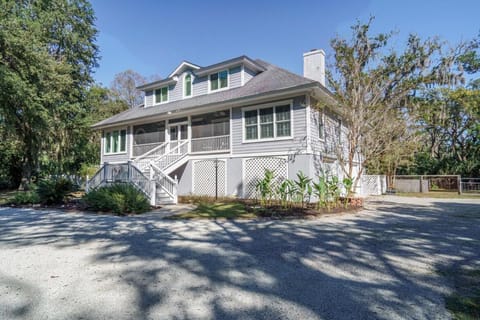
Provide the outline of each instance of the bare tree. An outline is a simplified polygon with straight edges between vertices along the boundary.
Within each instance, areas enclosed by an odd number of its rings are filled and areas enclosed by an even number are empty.
[[[146,78],[141,75],[135,71],[131,70],[126,70],[115,75],[115,76],[110,88],[114,100],[119,100],[124,102],[131,108],[143,103],[143,92],[137,89],[138,86],[146,83]]]
[[[403,52],[399,53],[388,47],[393,32],[371,36],[369,32],[373,17],[365,24],[358,23],[352,27],[352,37],[349,41],[338,37],[330,41],[334,52],[333,71],[326,72],[328,83],[335,97],[336,106],[329,106],[338,110],[345,125],[343,132],[344,139],[336,140],[335,148],[340,167],[346,176],[354,180],[353,189],[354,190],[366,166],[388,154],[395,155],[392,159],[401,159],[405,153],[411,153],[412,124],[409,120],[408,109],[412,97],[416,91],[445,79],[450,69],[448,64],[452,61],[441,57],[441,45],[435,38],[423,41],[415,35],[410,35]],[[317,106],[322,109],[329,103],[324,101]],[[354,177],[355,167],[359,170]]]

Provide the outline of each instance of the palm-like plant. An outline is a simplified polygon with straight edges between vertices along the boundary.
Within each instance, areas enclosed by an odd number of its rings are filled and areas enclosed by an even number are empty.
[[[260,194],[261,202],[262,206],[267,206],[270,202],[273,194],[272,189],[272,182],[274,178],[274,172],[271,170],[265,169],[265,171],[264,178],[258,181],[256,185],[256,191]]]
[[[319,209],[321,205],[322,206],[326,206],[327,204],[328,189],[327,184],[325,177],[319,177],[319,181],[317,183],[313,183],[314,194],[318,197],[317,209]]]
[[[297,188],[296,193],[297,197],[297,201],[301,202],[301,207],[304,208],[305,204],[305,199],[309,194],[309,190],[310,192],[310,196],[312,191],[311,186],[309,187],[310,183],[312,179],[308,178],[301,170],[297,174],[297,180],[295,180],[295,184]]]

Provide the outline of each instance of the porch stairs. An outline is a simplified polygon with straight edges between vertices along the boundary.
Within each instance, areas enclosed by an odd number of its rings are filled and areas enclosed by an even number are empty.
[[[114,182],[127,182],[132,184],[139,189],[150,199],[150,203],[154,206],[168,204],[176,204],[178,200],[178,180],[170,177],[170,174],[188,161],[189,147],[189,140],[172,143],[166,142],[150,150],[127,164],[111,164],[105,163],[87,184],[87,192],[100,186]],[[135,179],[132,178],[132,172],[134,173]],[[138,183],[139,179],[143,183]]]

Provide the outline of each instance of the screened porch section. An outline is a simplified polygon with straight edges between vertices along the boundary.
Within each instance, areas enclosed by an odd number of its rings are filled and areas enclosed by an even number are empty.
[[[207,152],[222,151],[226,151],[230,150],[230,114],[229,110],[228,110],[192,116],[191,119],[191,152],[194,153]]]
[[[132,157],[137,158],[147,153],[151,156],[158,156],[167,152],[188,141],[189,147],[189,153],[203,153],[226,152],[230,151],[230,111],[228,110],[214,112],[179,118],[174,118],[146,124],[137,125],[133,126],[133,142]]]

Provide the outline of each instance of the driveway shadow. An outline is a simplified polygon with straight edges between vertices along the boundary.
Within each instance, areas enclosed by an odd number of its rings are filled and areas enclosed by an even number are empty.
[[[90,244],[96,246],[89,259],[91,263],[100,266],[118,266],[117,271],[99,269],[103,278],[116,278],[134,293],[135,298],[131,305],[122,307],[132,310],[133,318],[186,319],[411,319],[450,318],[443,305],[443,296],[449,289],[448,284],[436,270],[447,265],[480,263],[480,214],[478,204],[462,203],[430,202],[424,205],[412,205],[380,200],[370,203],[371,209],[356,215],[301,221],[256,221],[252,220],[212,221],[176,221],[160,220],[153,216],[124,218],[83,214],[69,214],[51,211],[0,209],[0,248],[23,248],[41,246],[78,249]],[[95,318],[87,309],[80,317]],[[37,306],[26,306],[34,311]]]

